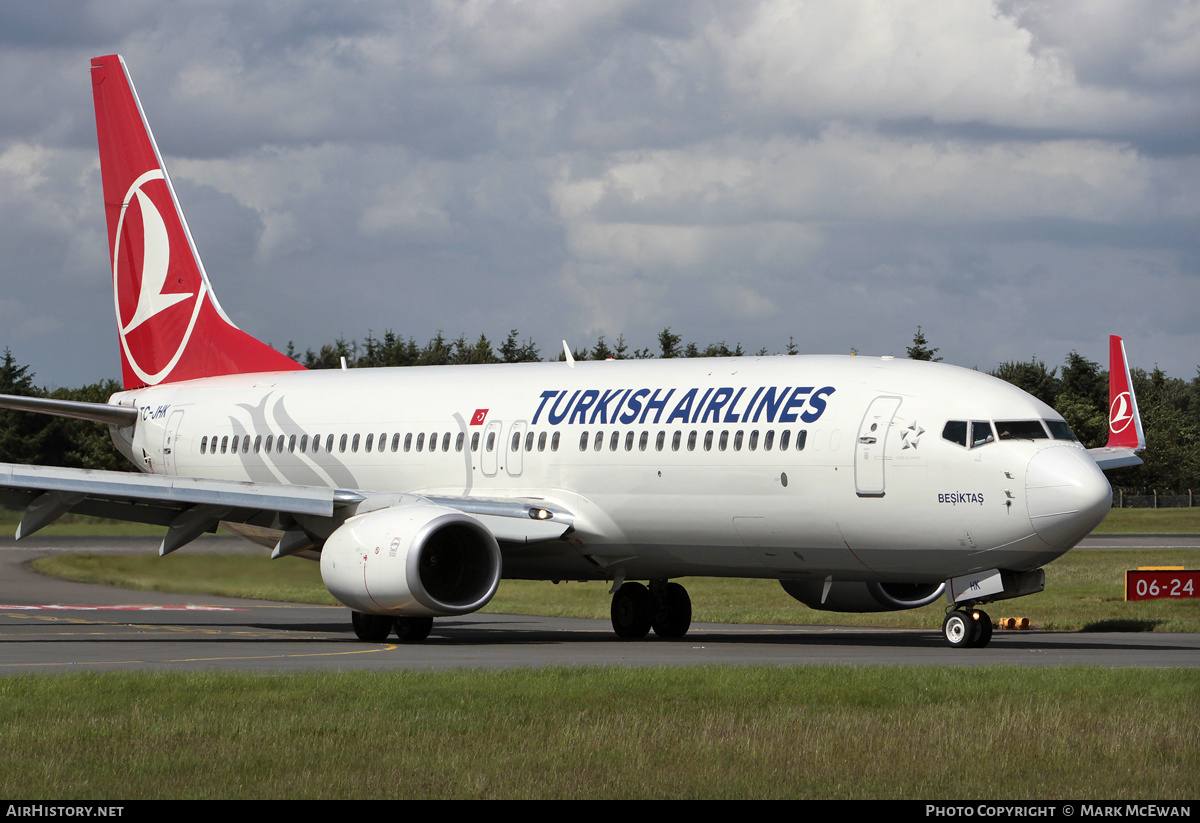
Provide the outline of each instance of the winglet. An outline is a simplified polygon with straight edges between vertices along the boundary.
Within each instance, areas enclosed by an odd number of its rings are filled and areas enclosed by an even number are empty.
[[[1114,335],[1110,337],[1110,395],[1108,448],[1124,448],[1136,451],[1143,451],[1146,447],[1145,437],[1127,362],[1123,339]]]

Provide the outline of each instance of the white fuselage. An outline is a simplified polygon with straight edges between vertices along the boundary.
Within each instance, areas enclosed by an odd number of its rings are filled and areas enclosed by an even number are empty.
[[[888,357],[777,357],[620,361],[291,372],[209,378],[124,392],[111,401],[143,410],[131,441],[114,434],[119,447],[145,471],[201,477],[432,495],[543,499],[575,514],[574,531],[553,544],[504,545],[504,576],[543,579],[661,578],[688,575],[928,582],[985,569],[1033,570],[1069,549],[1101,520],[1109,508],[1109,484],[1077,441],[1061,439],[1003,439],[964,444],[944,437],[948,422],[1062,420],[1054,410],[1007,383],[970,370]]]

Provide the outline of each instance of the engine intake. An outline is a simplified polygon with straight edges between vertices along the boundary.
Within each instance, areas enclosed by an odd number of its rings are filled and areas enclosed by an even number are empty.
[[[780,580],[783,589],[795,599],[816,610],[844,612],[875,612],[913,609],[933,602],[944,592],[945,584],[917,584],[841,581],[833,581],[828,594],[822,603],[823,580]]]
[[[334,597],[355,611],[371,614],[439,616],[471,613],[488,604],[499,584],[502,562],[497,542],[489,530],[475,518],[455,510],[421,501],[370,512],[350,519],[331,534],[321,551],[321,570],[323,582]]]

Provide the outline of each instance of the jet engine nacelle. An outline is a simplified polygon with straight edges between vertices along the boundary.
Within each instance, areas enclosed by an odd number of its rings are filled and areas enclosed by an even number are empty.
[[[944,592],[945,584],[914,584],[842,581],[834,581],[822,603],[822,594],[825,584],[823,580],[780,580],[782,587],[789,595],[813,609],[842,612],[875,612],[913,609],[933,602]]]
[[[327,538],[321,553],[321,571],[324,584],[335,598],[354,610],[362,613],[420,616],[440,616],[472,613],[488,603],[497,589],[501,573],[501,557],[496,539],[482,523],[467,514],[421,500],[363,514],[350,519]]]

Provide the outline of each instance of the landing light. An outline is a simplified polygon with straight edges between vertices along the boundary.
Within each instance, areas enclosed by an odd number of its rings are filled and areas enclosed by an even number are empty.
[[[541,508],[533,508],[529,510],[529,515],[531,519],[540,520],[547,520],[552,519],[553,513],[547,509]]]

